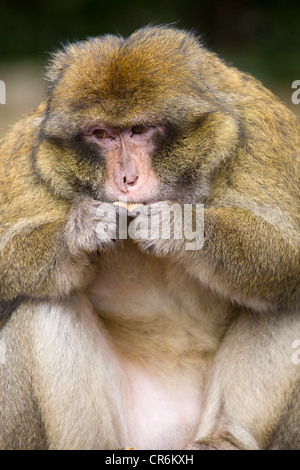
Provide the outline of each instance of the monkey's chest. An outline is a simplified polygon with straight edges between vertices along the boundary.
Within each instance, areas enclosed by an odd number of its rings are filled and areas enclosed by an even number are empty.
[[[199,425],[204,379],[218,345],[218,339],[215,334],[214,318],[218,309],[216,302],[209,318],[209,306],[211,293],[203,290],[182,272],[182,267],[141,254],[130,246],[102,257],[96,279],[89,289],[88,296],[107,333],[105,338],[114,353],[119,386],[116,392],[120,394],[125,424],[125,434],[129,440],[124,444],[139,448],[182,448]]]
[[[97,276],[88,291],[88,296],[94,308],[108,332],[113,343],[119,351],[139,358],[149,356],[162,360],[168,361],[169,355],[174,363],[174,358],[179,361],[189,360],[202,362],[202,356],[215,352],[222,333],[220,326],[220,317],[224,317],[224,304],[210,291],[202,286],[185,273],[179,264],[159,259],[140,253],[134,245],[128,244],[103,256],[99,263]],[[216,333],[217,324],[219,328],[219,337]]]

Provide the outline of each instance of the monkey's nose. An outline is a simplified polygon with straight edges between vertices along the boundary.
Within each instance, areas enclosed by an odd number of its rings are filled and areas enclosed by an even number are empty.
[[[138,175],[134,174],[130,174],[132,175],[124,175],[123,178],[123,183],[126,187],[130,187],[134,186],[137,182],[138,178]]]
[[[137,184],[139,177],[135,171],[131,171],[133,172],[124,172],[123,174],[119,174],[115,179],[115,181],[118,187],[122,192],[126,192],[130,191],[131,188]]]

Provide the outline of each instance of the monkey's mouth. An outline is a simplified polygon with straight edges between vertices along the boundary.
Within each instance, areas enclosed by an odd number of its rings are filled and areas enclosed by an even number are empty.
[[[161,199],[152,199],[150,200],[143,201],[142,203],[139,204],[148,205],[154,204],[162,201],[161,200]]]
[[[157,203],[163,201],[160,199],[155,199],[135,200],[131,200],[124,197],[120,197],[119,200],[111,201],[113,204],[123,206],[127,205],[128,206],[149,205]]]

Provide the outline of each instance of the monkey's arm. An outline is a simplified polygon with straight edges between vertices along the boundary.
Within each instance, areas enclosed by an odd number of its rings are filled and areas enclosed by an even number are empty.
[[[106,231],[99,234],[96,229],[102,217],[98,210],[100,203],[86,197],[75,200],[69,211],[64,215],[57,210],[56,220],[53,214],[53,220],[47,219],[46,214],[40,217],[40,221],[34,223],[34,217],[23,223],[18,230],[18,224],[3,232],[0,256],[0,297],[1,301],[12,301],[19,297],[57,297],[69,294],[72,290],[84,287],[89,281],[93,273],[93,261],[98,254],[98,250],[105,249],[113,244],[110,228],[113,232],[116,218],[114,206],[108,204],[108,209],[111,209],[111,223]]]
[[[299,239],[294,238],[260,217],[246,210],[235,207],[206,208],[204,218],[204,229],[205,239],[203,248],[198,252],[187,252],[185,265],[188,270],[201,279],[203,275],[203,267],[208,270],[204,277],[204,281],[221,293],[247,305],[264,308],[264,307],[285,308],[299,300],[300,290],[299,280],[300,266],[300,248]]]
[[[141,248],[149,251],[159,256],[165,256],[181,263],[188,272],[221,294],[249,306],[261,309],[270,308],[274,309],[292,306],[299,301],[300,291],[299,281],[300,265],[300,247],[299,238],[292,236],[260,217],[247,210],[237,207],[214,207],[206,208],[204,212],[204,243],[201,249],[186,251],[186,239],[176,240],[172,237],[172,226],[182,222],[176,220],[175,213],[171,226],[171,237],[168,241],[157,236],[155,240],[147,239],[138,241]],[[140,217],[146,216],[141,213]]]

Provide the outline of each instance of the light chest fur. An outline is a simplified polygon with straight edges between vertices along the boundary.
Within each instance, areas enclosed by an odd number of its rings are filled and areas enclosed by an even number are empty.
[[[141,253],[136,247],[127,242],[122,247],[101,257],[97,277],[88,292],[88,298],[106,331],[105,339],[114,353],[125,416],[126,432],[129,440],[127,444],[136,448],[168,448],[171,444],[181,448],[190,440],[199,423],[201,410],[203,388],[209,367],[223,335],[228,318],[226,304],[220,300],[185,273],[179,265],[157,259]]]

